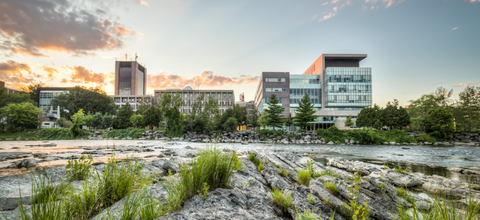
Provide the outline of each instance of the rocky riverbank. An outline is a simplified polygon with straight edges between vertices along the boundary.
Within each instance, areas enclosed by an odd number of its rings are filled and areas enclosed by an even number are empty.
[[[307,210],[316,214],[317,217],[328,219],[335,213],[335,220],[351,219],[351,212],[348,208],[351,198],[349,187],[354,179],[358,179],[358,201],[362,204],[368,204],[371,219],[395,219],[398,204],[404,207],[412,207],[414,202],[419,210],[428,210],[434,201],[434,195],[440,194],[445,195],[457,202],[460,209],[468,204],[467,199],[473,197],[478,199],[480,195],[476,190],[471,191],[467,183],[458,182],[439,176],[429,176],[419,173],[406,173],[384,166],[336,158],[327,158],[328,162],[326,166],[316,162],[303,153],[297,154],[290,151],[269,152],[258,150],[238,150],[243,166],[240,170],[234,171],[230,180],[230,188],[220,188],[210,192],[210,196],[205,199],[198,195],[186,201],[181,210],[168,214],[158,219],[275,219],[296,218]],[[179,164],[193,160],[201,147],[186,147],[171,149],[146,143],[141,145],[146,147],[131,147],[120,145],[106,149],[85,149],[80,155],[108,152],[127,153],[133,151],[152,153],[150,157],[139,157],[139,161],[145,164],[141,171],[144,176],[156,174],[156,181],[151,185],[145,187],[146,191],[152,194],[157,201],[165,201],[167,194],[162,184],[169,184],[165,177],[168,172],[179,173]],[[23,198],[31,196],[31,174],[8,174],[0,176],[0,208],[8,219],[18,219],[20,191]],[[108,216],[118,220],[125,207],[126,197],[99,213],[92,219],[102,219]],[[66,170],[64,166],[54,166],[47,169],[37,169],[33,171],[38,175],[48,173],[57,186],[66,178]],[[285,195],[291,195],[295,206],[290,206],[284,210],[271,200],[272,189],[282,189]],[[309,168],[309,163],[316,175],[308,186],[300,185],[297,172]],[[263,164],[263,170],[259,171],[255,164],[246,157],[253,153]],[[92,165],[100,176],[105,165],[101,162],[97,162]],[[81,191],[81,180],[68,183]],[[338,189],[334,193],[325,185],[332,182]],[[28,210],[30,199],[23,199],[22,203]],[[407,189],[407,194],[400,194],[398,189]],[[287,175],[281,175],[281,170],[288,171]],[[166,146],[176,143],[165,143]],[[310,196],[313,202],[309,201]]]

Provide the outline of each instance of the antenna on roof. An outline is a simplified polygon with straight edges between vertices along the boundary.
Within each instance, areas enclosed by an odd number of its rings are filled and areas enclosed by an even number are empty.
[[[135,61],[137,61],[138,55],[137,57],[137,53],[135,53]]]
[[[125,60],[128,61],[128,54],[126,52],[125,56]]]

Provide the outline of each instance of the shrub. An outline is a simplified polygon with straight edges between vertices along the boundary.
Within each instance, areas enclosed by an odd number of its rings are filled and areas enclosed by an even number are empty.
[[[426,134],[422,134],[418,137],[416,137],[416,140],[419,142],[427,142],[434,143],[435,141],[436,140],[432,137]]]
[[[293,200],[291,194],[291,193],[287,195],[282,190],[278,189],[274,189],[271,193],[271,199],[274,203],[283,208],[284,211],[287,211],[293,204]]]
[[[310,172],[308,170],[304,169],[305,170],[299,170],[301,171],[297,172],[297,179],[299,183],[299,184],[307,186],[309,186],[310,182],[311,176]]]
[[[327,190],[328,191],[332,194],[334,195],[337,194],[338,190],[338,188],[333,181],[329,181],[331,182],[326,182],[324,183],[325,187]]]
[[[265,129],[261,129],[259,130],[255,130],[255,132],[257,132],[261,137],[272,136],[283,136],[284,132],[285,131],[279,130],[273,130]]]
[[[284,177],[287,177],[288,176],[290,172],[284,169],[282,168],[284,167],[280,167],[280,170],[277,172]]]
[[[66,171],[67,177],[69,181],[78,180],[84,180],[88,178],[92,169],[92,168],[91,164],[93,160],[90,154],[88,157],[83,156],[81,157],[77,160],[73,159],[69,160],[67,165],[66,166]]]
[[[311,205],[315,205],[315,202],[312,194],[308,194],[307,197],[308,200]]]
[[[40,129],[38,134],[40,139],[68,140],[72,139],[72,137],[69,129],[67,128],[42,128],[44,129]],[[78,136],[80,137],[84,137],[88,136],[88,131],[86,130],[81,129],[77,131],[79,132]]]
[[[250,153],[248,157],[249,160],[253,162],[253,161],[255,158],[255,154],[251,153]]]
[[[112,138],[117,137],[121,139],[122,138],[128,138],[126,137],[134,138],[138,138],[148,129],[118,129],[116,130],[110,130],[106,132],[108,138]]]

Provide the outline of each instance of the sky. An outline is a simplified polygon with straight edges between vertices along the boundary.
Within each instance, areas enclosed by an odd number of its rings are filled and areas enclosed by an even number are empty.
[[[7,87],[19,89],[30,84],[58,87],[69,87],[79,85],[89,87],[100,87],[113,96],[115,60],[133,59],[138,54],[138,61],[147,68],[148,78],[147,93],[152,94],[154,89],[183,88],[198,80],[203,82],[200,89],[233,89],[237,100],[240,93],[245,93],[246,101],[253,100],[261,72],[277,71],[301,74],[323,53],[356,53],[369,55],[359,64],[363,67],[371,67],[373,80],[373,101],[381,106],[397,98],[402,106],[441,86],[454,90],[454,99],[467,86],[480,86],[480,0],[277,0],[210,0],[206,1],[180,0],[0,0],[0,81],[5,81]]]

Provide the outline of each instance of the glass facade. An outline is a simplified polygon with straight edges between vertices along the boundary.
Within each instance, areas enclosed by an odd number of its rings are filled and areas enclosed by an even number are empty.
[[[40,91],[39,98],[39,108],[42,109],[45,113],[49,112],[52,99],[58,95],[64,92],[65,91]],[[56,110],[56,108],[53,109]]]
[[[342,106],[372,106],[372,85],[371,68],[359,67],[328,67],[326,70],[325,80],[326,100],[325,104],[329,107]]]
[[[130,62],[126,63],[120,63],[118,86],[119,86],[119,95],[131,95],[131,91],[132,87],[131,82],[132,82],[131,78],[132,76],[132,72],[131,63]]]
[[[286,79],[284,78],[265,78],[266,82],[286,82]]]
[[[294,109],[299,106],[300,101],[306,93],[310,96],[310,102],[314,104],[314,107],[319,108],[321,107],[322,97],[322,91],[320,81],[320,75],[302,75],[290,74],[290,109]]]

